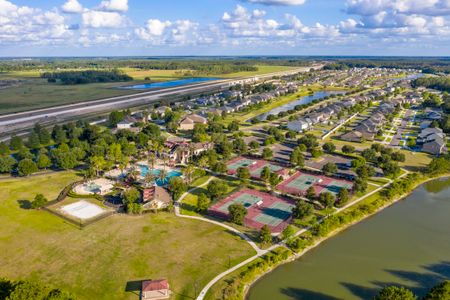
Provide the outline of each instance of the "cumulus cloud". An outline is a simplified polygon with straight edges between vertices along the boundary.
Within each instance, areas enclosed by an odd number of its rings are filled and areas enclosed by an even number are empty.
[[[241,0],[245,2],[269,5],[289,6],[292,5],[301,5],[305,3],[305,0]]]
[[[93,10],[89,10],[82,13],[82,24],[87,27],[96,28],[116,28],[124,26],[126,23],[125,17],[116,12],[110,12]]]
[[[81,4],[76,0],[68,0],[67,2],[62,5],[61,10],[65,13],[72,13],[70,14],[81,13],[83,10],[83,8]]]
[[[64,16],[60,15],[56,12],[52,11],[43,11],[39,9],[32,8],[25,6],[18,6],[9,1],[4,0],[0,0],[0,44],[13,43],[23,43],[44,44],[55,43],[61,41],[65,38],[69,37],[71,34],[66,25]]]
[[[101,10],[117,12],[126,12],[128,9],[128,0],[105,0],[101,2],[99,7]]]

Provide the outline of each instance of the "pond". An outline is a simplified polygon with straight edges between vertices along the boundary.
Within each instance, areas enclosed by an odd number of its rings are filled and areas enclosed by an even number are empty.
[[[170,81],[158,82],[143,84],[128,86],[124,86],[119,88],[121,89],[125,89],[144,90],[152,89],[165,88],[182,86],[195,83],[207,82],[210,81],[219,80],[220,78],[207,77],[203,78],[204,77],[200,77],[196,78],[190,78]]]
[[[336,94],[342,94],[346,92],[344,91],[318,91],[314,93],[314,94],[306,96],[301,97],[296,100],[293,101],[275,108],[267,112],[257,116],[257,118],[261,121],[262,121],[266,120],[267,116],[272,114],[273,115],[277,115],[278,113],[288,111],[295,108],[295,106],[305,104],[307,104],[313,101],[318,99],[322,99],[328,96]]]
[[[430,181],[419,187],[404,200],[397,203],[372,217],[326,241],[294,262],[281,266],[265,276],[253,285],[248,294],[248,300],[319,299],[371,299],[384,286],[393,284],[406,286],[414,291],[418,296],[422,296],[433,286],[450,276],[450,178]]]

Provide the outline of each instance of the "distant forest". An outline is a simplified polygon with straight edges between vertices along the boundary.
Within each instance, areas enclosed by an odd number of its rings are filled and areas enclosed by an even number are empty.
[[[142,58],[138,59],[115,58],[107,59],[89,58],[77,59],[58,59],[53,59],[12,60],[0,60],[0,72],[5,72],[31,70],[41,69],[48,70],[59,70],[88,69],[109,70],[119,68],[134,68],[144,70],[191,70],[194,75],[203,75],[226,74],[238,72],[254,71],[258,70],[257,65],[305,66],[309,64],[311,60],[285,59],[270,59],[262,58],[258,59],[222,58],[218,59],[194,58],[190,59],[186,58],[180,59],[146,59]]]
[[[357,59],[359,58],[337,60],[332,63],[328,64],[323,68],[326,70],[343,70],[357,67],[378,68],[376,67],[383,68],[420,69],[423,73],[434,74],[443,73],[450,74],[450,58],[419,58],[421,57],[414,58],[373,58]]]
[[[67,85],[71,85],[93,83],[120,82],[129,81],[133,80],[133,78],[122,72],[118,70],[106,71],[88,70],[86,71],[75,71],[53,72],[48,72],[41,74],[41,78],[45,78],[51,83],[55,83],[59,81],[63,84]]]

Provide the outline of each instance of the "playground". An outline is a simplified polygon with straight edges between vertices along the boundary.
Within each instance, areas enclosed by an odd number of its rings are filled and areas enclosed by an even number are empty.
[[[274,172],[280,175],[284,174],[287,169],[277,164],[263,160],[259,159],[251,159],[244,157],[240,156],[230,160],[227,164],[228,175],[235,175],[237,171],[240,167],[247,167],[249,170],[252,177],[256,179],[260,179],[263,168],[267,166],[270,170],[270,172]]]
[[[277,197],[267,193],[249,189],[243,189],[218,202],[209,209],[210,214],[224,219],[228,219],[228,209],[230,205],[238,203],[243,205],[247,210],[247,214],[244,220],[244,225],[251,228],[258,229],[265,225],[269,226],[269,227],[273,233],[279,233],[286,227],[291,216],[292,209],[294,206],[294,202],[289,200]]]
[[[351,182],[339,179],[329,177],[322,175],[316,175],[307,173],[297,172],[292,176],[284,181],[277,186],[277,189],[285,193],[295,195],[304,195],[310,186],[314,188],[316,195],[324,192],[329,192],[335,195],[341,190],[339,189],[345,188],[350,190],[354,186]]]

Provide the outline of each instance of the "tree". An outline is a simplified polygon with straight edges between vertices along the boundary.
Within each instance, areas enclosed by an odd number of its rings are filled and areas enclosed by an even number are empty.
[[[450,280],[446,280],[441,283],[433,287],[429,292],[424,298],[424,300],[446,300],[450,299]]]
[[[136,202],[140,197],[140,193],[138,189],[134,187],[132,187],[124,191],[122,195],[123,203],[127,205],[127,204],[131,204]]]
[[[51,161],[49,157],[45,154],[42,153],[38,155],[37,160],[36,162],[39,169],[46,169],[50,167],[51,165]]]
[[[51,141],[51,136],[49,132],[46,128],[41,128],[38,134],[39,136],[40,144],[43,145],[48,145]]]
[[[214,165],[213,170],[213,171],[221,174],[225,174],[227,171],[227,166],[225,162],[221,161],[219,162],[218,162]]]
[[[310,200],[314,200],[316,198],[316,194],[315,190],[313,186],[311,186],[307,189],[306,194],[306,198],[308,198]]]
[[[112,111],[109,116],[108,120],[111,127],[115,127],[117,124],[123,120],[125,116],[123,112],[116,111]]]
[[[199,212],[205,212],[208,208],[211,202],[210,200],[205,193],[200,193],[198,196],[197,200],[197,204],[196,211]]]
[[[263,225],[260,231],[259,236],[260,242],[265,245],[270,244],[272,241],[272,236],[270,228],[265,224],[266,225]]]
[[[171,192],[174,199],[179,199],[180,196],[187,191],[187,184],[179,177],[172,177],[169,181],[169,186],[168,184],[169,189]]]
[[[427,167],[427,173],[433,174],[433,175],[445,173],[450,171],[450,160],[449,160],[444,157],[440,157],[436,158],[433,158],[432,160]]]
[[[0,278],[0,299],[17,300],[31,299],[48,300],[75,300],[75,297],[72,295],[59,289],[55,289],[50,287],[39,284],[33,281],[27,280],[13,281],[5,279]]]
[[[31,207],[34,209],[42,208],[48,201],[46,197],[42,194],[37,194],[34,199],[31,203]]]
[[[270,172],[269,183],[272,189],[273,190],[282,180],[281,176],[274,172],[272,172],[271,174]]]
[[[355,151],[355,147],[350,145],[344,145],[342,148],[342,152],[348,154],[354,153]]]
[[[362,193],[366,191],[368,187],[367,179],[366,178],[358,177],[355,180],[353,187],[354,191],[358,193]]]
[[[192,182],[194,170],[194,166],[190,164],[188,164],[183,170],[183,174],[187,184],[190,184]]]
[[[31,149],[36,149],[40,148],[40,141],[38,133],[32,132],[30,136],[28,138],[27,146]]]
[[[27,158],[20,161],[18,165],[18,170],[19,176],[27,176],[38,171],[38,167],[37,166],[32,160]]]
[[[331,175],[337,172],[338,170],[338,169],[335,163],[329,162],[322,167],[322,171],[327,175]]]
[[[374,300],[413,300],[417,299],[411,291],[403,287],[389,286],[382,289],[377,296],[374,297]]]
[[[310,150],[311,155],[313,158],[317,158],[321,156],[323,153],[320,149],[316,148],[314,148]]]
[[[329,153],[333,153],[336,149],[336,146],[331,142],[327,142],[323,144],[322,148],[325,152]]]
[[[296,203],[296,204],[292,211],[293,216],[298,219],[302,219],[309,216],[313,213],[314,209],[313,205],[303,200],[298,200]]]
[[[215,180],[210,181],[207,186],[207,188],[208,194],[211,199],[216,200],[220,198],[222,196],[227,192],[227,185],[223,181],[215,179]]]
[[[337,199],[339,200],[339,204],[342,205],[349,201],[349,191],[345,188],[341,188],[338,193]]]
[[[304,165],[304,156],[302,152],[299,147],[296,147],[293,151],[290,156],[290,163],[294,166],[299,167],[303,167]]]
[[[267,160],[269,160],[273,158],[273,153],[272,149],[268,148],[264,148],[262,152],[262,157]]]
[[[362,178],[367,178],[375,176],[376,172],[374,168],[374,167],[367,165],[363,165],[355,169],[357,175]]]
[[[238,203],[234,203],[229,206],[228,209],[230,217],[230,221],[234,223],[239,225],[243,225],[244,219],[247,214],[247,210],[246,209],[242,204]]]
[[[5,157],[0,157],[0,173],[11,173],[13,170],[17,162],[13,157],[9,156],[3,156]]]
[[[326,208],[330,208],[334,205],[335,201],[335,197],[332,193],[328,192],[324,192],[319,195],[319,202]]]
[[[247,184],[249,181],[251,177],[251,175],[249,169],[246,167],[239,167],[237,170],[237,177],[241,180],[242,184]]]
[[[270,177],[270,168],[268,166],[264,166],[261,172],[260,177],[263,181],[267,183],[269,181]]]
[[[250,149],[253,150],[257,150],[260,146],[259,142],[258,142],[254,140],[250,142],[249,145]]]
[[[360,157],[357,158],[352,160],[351,163],[351,167],[355,169],[359,168],[359,167],[367,165],[366,164],[366,160],[364,158]]]
[[[385,176],[393,178],[397,178],[401,171],[401,170],[397,163],[393,162],[390,162],[383,164],[381,167]]]
[[[228,125],[228,129],[230,132],[234,132],[239,130],[239,122],[235,120],[234,120]]]
[[[23,142],[21,138],[17,136],[12,136],[10,140],[10,142],[9,146],[11,150],[16,151],[23,147]]]
[[[10,150],[8,146],[5,142],[0,142],[0,156],[8,155],[10,154]]]
[[[282,240],[285,240],[291,238],[295,233],[295,228],[291,225],[289,225],[282,231],[281,236]]]
[[[95,170],[97,178],[99,176],[99,172],[103,169],[106,164],[104,157],[100,156],[91,156],[89,160],[90,166]]]

